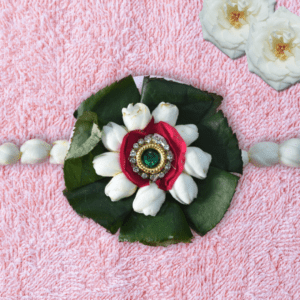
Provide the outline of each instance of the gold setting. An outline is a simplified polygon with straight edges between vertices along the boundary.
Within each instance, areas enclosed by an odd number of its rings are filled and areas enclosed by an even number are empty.
[[[154,174],[158,173],[164,168],[167,163],[167,155],[165,150],[161,145],[153,143],[149,143],[149,144],[144,145],[138,149],[136,156],[136,161],[137,167],[145,173],[150,174]],[[159,165],[155,168],[148,168],[143,164],[142,159],[142,155],[145,150],[147,150],[148,149],[154,149],[158,151],[161,159]]]

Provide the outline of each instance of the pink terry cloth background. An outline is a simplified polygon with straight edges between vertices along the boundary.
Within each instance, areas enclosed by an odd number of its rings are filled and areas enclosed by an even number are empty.
[[[79,300],[102,299],[231,299],[276,299],[285,300],[300,299],[300,169],[278,166],[260,169],[250,164],[245,169],[230,207],[220,224],[202,238],[196,234],[193,243],[172,245],[166,248],[118,242],[118,234],[112,235],[92,220],[78,216],[61,192],[65,189],[62,166],[45,163],[38,165],[24,165],[0,166],[0,300],[27,299]],[[221,108],[238,138],[241,149],[247,150],[256,143],[262,141],[282,142],[291,138],[300,137],[300,83],[279,94],[254,74],[249,72],[246,57],[232,61],[212,44],[203,40],[202,29],[198,16],[204,1],[156,0],[18,0],[0,0],[0,143],[13,142],[19,147],[28,139],[39,138],[51,143],[59,139],[68,139],[75,121],[72,114],[81,102],[94,92],[107,85],[130,74],[134,76],[150,74],[166,76],[224,96]],[[279,0],[276,8],[283,6],[300,16],[300,1]]]

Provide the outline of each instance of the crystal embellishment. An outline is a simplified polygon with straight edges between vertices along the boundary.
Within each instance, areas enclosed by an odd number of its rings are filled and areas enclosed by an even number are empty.
[[[133,148],[131,149],[129,159],[134,172],[140,175],[144,180],[148,179],[151,183],[164,177],[168,172],[171,168],[171,161],[174,157],[172,152],[170,151],[170,147],[163,136],[156,134],[150,134],[146,136],[142,139],[140,139],[133,144]]]

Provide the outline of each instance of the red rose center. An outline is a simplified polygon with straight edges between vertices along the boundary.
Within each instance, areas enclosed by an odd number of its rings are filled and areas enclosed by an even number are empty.
[[[123,139],[122,144],[120,150],[120,162],[122,171],[128,179],[139,187],[146,186],[150,184],[149,178],[143,179],[140,175],[133,171],[130,160],[130,153],[134,145],[139,139],[143,139],[147,135],[156,133],[164,137],[167,142],[174,157],[171,163],[171,169],[167,172],[163,178],[159,179],[155,182],[159,188],[165,191],[171,190],[173,186],[178,177],[182,172],[184,168],[185,159],[185,155],[187,147],[184,141],[176,129],[172,126],[164,122],[155,123],[153,118],[144,130],[135,130],[128,133]]]

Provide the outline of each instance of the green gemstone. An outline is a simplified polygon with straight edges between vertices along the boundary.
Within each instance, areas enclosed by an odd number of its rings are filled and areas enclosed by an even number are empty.
[[[159,165],[161,158],[159,152],[156,150],[151,148],[146,150],[142,153],[141,160],[142,158],[142,163],[148,168],[154,168]]]

